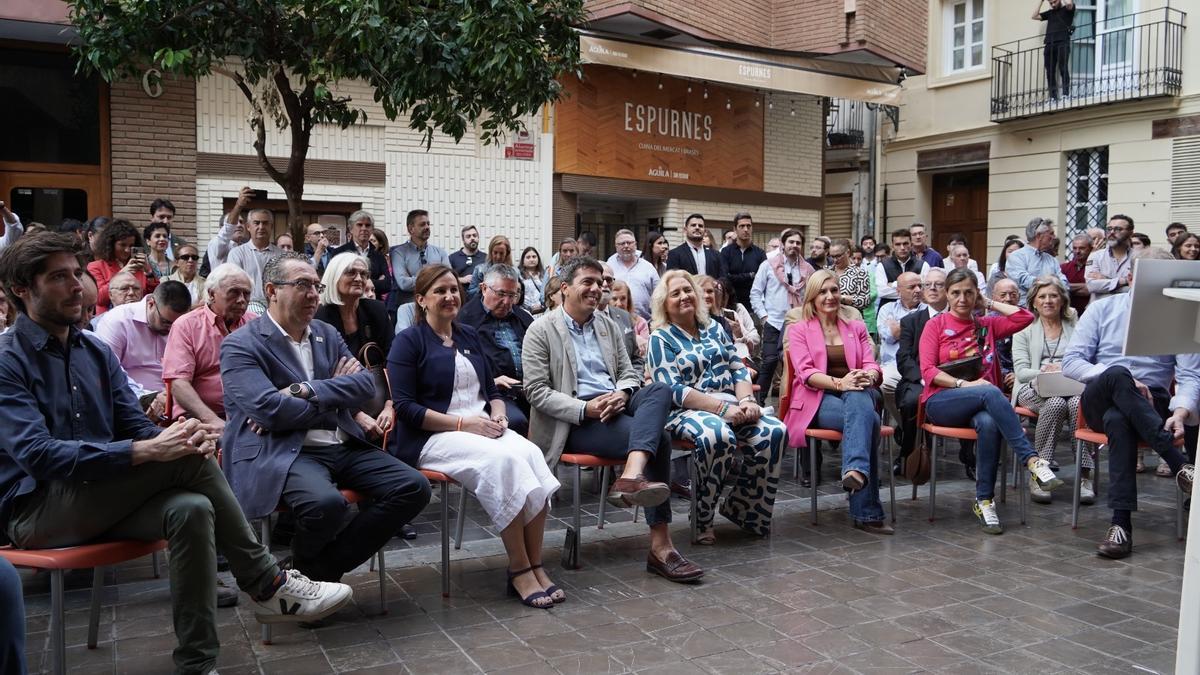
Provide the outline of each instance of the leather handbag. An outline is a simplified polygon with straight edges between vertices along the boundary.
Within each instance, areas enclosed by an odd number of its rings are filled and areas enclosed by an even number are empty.
[[[974,381],[981,377],[983,369],[983,363],[982,356],[985,350],[986,342],[986,327],[975,319],[974,324],[977,351],[975,355],[946,362],[938,365],[939,370],[956,379],[967,381]]]
[[[381,414],[391,396],[390,385],[387,375],[382,350],[378,343],[372,341],[365,344],[361,347],[357,358],[373,376],[375,384],[374,395],[363,404],[361,411],[374,418]],[[372,362],[372,355],[376,356],[377,362]]]
[[[903,476],[916,486],[923,485],[929,481],[931,472],[931,451],[927,443],[920,442],[904,460],[903,465]]]

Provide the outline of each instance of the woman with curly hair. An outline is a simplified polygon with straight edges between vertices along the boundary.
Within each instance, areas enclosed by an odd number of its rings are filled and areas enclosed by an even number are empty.
[[[96,281],[98,289],[98,296],[96,314],[99,315],[111,307],[111,299],[109,295],[109,281],[120,272],[127,272],[138,279],[145,293],[150,293],[158,284],[158,278],[149,272],[147,253],[143,249],[139,255],[133,255],[133,248],[143,246],[143,241],[140,233],[129,221],[122,219],[111,221],[101,232],[94,251],[95,259],[87,265],[87,269]]]

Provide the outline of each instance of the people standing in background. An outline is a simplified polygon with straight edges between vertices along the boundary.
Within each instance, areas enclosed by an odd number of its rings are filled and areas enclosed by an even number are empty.
[[[162,222],[152,222],[143,229],[143,240],[147,247],[146,256],[148,272],[156,278],[162,279],[170,275],[172,266],[172,258],[168,253],[171,236],[170,225]]]
[[[760,389],[755,396],[760,404],[764,403],[770,389],[780,356],[781,340],[785,317],[788,311],[803,304],[805,283],[815,270],[803,257],[804,235],[799,229],[789,229],[782,232],[783,245],[782,254],[770,257],[760,268],[751,287],[751,300],[753,311],[763,325],[762,362],[757,381]]]
[[[734,215],[735,231],[735,240],[721,251],[722,264],[737,303],[750,306],[750,289],[759,268],[766,260],[766,253],[759,247],[753,243],[753,220],[749,212],[740,212]]]
[[[1090,296],[1086,281],[1085,272],[1087,260],[1092,251],[1091,238],[1085,234],[1078,234],[1071,241],[1072,258],[1059,265],[1063,276],[1067,279],[1071,306],[1078,314],[1082,314],[1088,303]]]
[[[928,235],[925,224],[918,222],[914,222],[909,228],[912,244],[913,255],[931,267],[938,267],[943,266],[943,259],[937,250],[928,245]]]
[[[1008,257],[1026,245],[1021,240],[1014,235],[1011,239],[1007,240],[1004,245],[1000,256],[997,262],[993,263],[986,278],[987,286],[987,292],[990,293],[991,289],[998,280],[1009,278],[1006,270]]]
[[[828,254],[831,241],[828,237],[822,236],[816,236],[810,247],[810,252],[809,257],[805,260],[816,270],[824,269],[829,266]]]
[[[1200,235],[1187,232],[1176,238],[1173,248],[1173,256],[1178,260],[1200,260]]]
[[[1093,251],[1089,256],[1086,268],[1086,276],[1092,302],[1105,295],[1128,292],[1132,278],[1132,254],[1131,245],[1134,223],[1131,217],[1118,213],[1109,219],[1107,227],[1107,245],[1105,249]]]
[[[530,246],[523,250],[520,257],[520,265],[518,269],[521,279],[521,283],[524,296],[523,307],[534,316],[541,313],[545,310],[543,290],[546,284],[545,273],[540,254],[535,247]]]
[[[1042,11],[1043,0],[1039,0],[1036,8],[1032,16],[1033,20],[1047,22],[1044,40],[1044,67],[1049,97],[1053,102],[1059,98],[1060,88],[1063,97],[1070,96],[1071,83],[1069,61],[1075,6],[1073,0],[1049,0],[1049,10]]]
[[[422,268],[429,264],[449,264],[449,257],[443,249],[430,243],[431,227],[428,211],[421,209],[413,209],[406,215],[406,227],[409,234],[409,241],[392,248],[389,254],[395,282],[395,292],[389,295],[387,305],[390,312],[395,312],[398,307],[413,300],[413,285],[416,277]]]
[[[198,270],[200,257],[196,246],[192,244],[181,245],[175,257],[175,270],[167,279],[182,282],[188,289],[191,294],[193,307],[205,301],[204,289],[206,281],[204,277],[199,276]]]
[[[1093,251],[1101,250],[1107,246],[1106,232],[1104,228],[1096,227],[1091,227],[1086,230],[1086,234],[1091,238]]]
[[[558,270],[578,254],[578,242],[574,239],[568,238],[561,241],[559,247],[558,251],[552,259],[546,271],[546,275],[547,279],[557,275]]]
[[[667,271],[667,260],[669,252],[669,244],[664,234],[657,231],[650,231],[642,248],[642,257],[649,262],[660,276]]]
[[[459,281],[464,287],[470,285],[476,266],[484,261],[484,256],[479,250],[480,233],[475,225],[466,225],[461,231],[462,248],[450,254],[449,259],[450,265]]]
[[[704,245],[704,234],[708,231],[703,214],[695,213],[685,218],[685,233],[686,241],[670,251],[668,255],[667,265],[668,269],[682,269],[692,274],[706,274],[715,278],[720,278],[724,276],[719,256],[717,252]]]
[[[126,220],[114,220],[104,230],[95,252],[97,259],[87,265],[87,269],[96,281],[99,291],[97,314],[101,314],[109,309],[113,304],[110,298],[110,283],[117,274],[125,273],[133,277],[144,293],[151,290],[159,283],[156,277],[148,276],[145,253],[133,254],[133,248],[143,246],[140,233]]]
[[[468,300],[478,294],[485,274],[492,265],[502,264],[512,267],[513,265],[511,244],[508,238],[502,235],[496,235],[489,241],[486,260],[476,267],[466,296]]]
[[[929,266],[912,254],[912,239],[910,231],[906,229],[899,229],[891,233],[891,247],[892,255],[883,259],[876,269],[876,285],[880,301],[880,308],[897,299],[896,281],[903,272],[913,272],[923,277]]]
[[[1131,251],[1136,252],[1144,248],[1152,245],[1149,236],[1145,234],[1136,232],[1131,235],[1130,243]]]
[[[1187,226],[1179,222],[1173,222],[1167,226],[1165,232],[1169,247],[1170,246],[1174,246],[1178,237],[1188,231]]]
[[[637,254],[635,234],[629,229],[620,229],[615,236],[615,244],[616,252],[607,260],[607,264],[612,268],[614,277],[628,285],[634,309],[638,316],[648,319],[650,315],[650,298],[659,280],[659,274],[650,263]]]

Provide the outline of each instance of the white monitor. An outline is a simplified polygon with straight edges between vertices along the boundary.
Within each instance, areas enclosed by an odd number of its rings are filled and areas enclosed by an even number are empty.
[[[1173,288],[1172,284],[1178,281],[1200,281],[1200,261],[1156,260],[1136,260],[1128,330],[1125,337],[1124,352],[1126,356],[1153,356],[1200,352],[1200,289]]]

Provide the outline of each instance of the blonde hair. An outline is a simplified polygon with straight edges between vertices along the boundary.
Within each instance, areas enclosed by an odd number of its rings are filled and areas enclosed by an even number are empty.
[[[666,300],[670,283],[677,278],[684,278],[691,287],[696,297],[696,318],[698,327],[708,326],[709,318],[708,306],[703,300],[703,294],[697,283],[690,273],[676,268],[665,273],[656,287],[651,298],[651,330],[671,325],[666,309]]]
[[[1058,294],[1060,301],[1060,307],[1059,318],[1066,323],[1074,323],[1077,317],[1075,311],[1070,305],[1070,298],[1066,288],[1062,284],[1061,280],[1054,276],[1048,274],[1037,278],[1032,284],[1027,295],[1027,308],[1037,317],[1038,313],[1035,305],[1036,297],[1041,290],[1047,288],[1053,288]]]
[[[345,271],[357,263],[361,263],[368,274],[369,279],[370,267],[367,257],[352,252],[344,252],[333,257],[326,268],[321,281],[325,288],[320,295],[320,305],[344,305],[345,303],[337,288],[338,282]]]
[[[816,300],[825,282],[832,279],[836,286],[838,281],[836,275],[828,270],[819,270],[809,277],[806,283],[803,304],[801,308],[801,315],[803,320],[807,321],[818,315],[815,305]],[[839,304],[838,313],[838,319],[844,321],[858,320],[858,316],[845,305]]]
[[[630,287],[626,282],[619,280],[615,280],[611,286],[611,290],[614,297],[619,289],[623,289],[625,293],[625,301],[623,305],[616,305],[631,314],[634,314],[632,299],[632,293]]]

